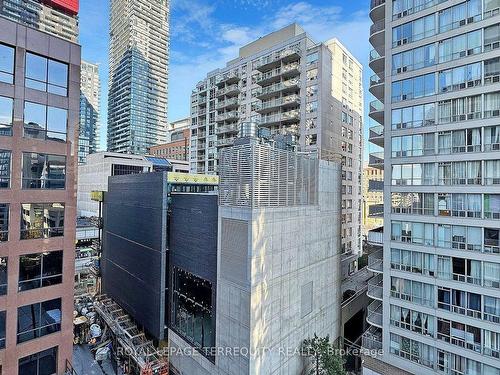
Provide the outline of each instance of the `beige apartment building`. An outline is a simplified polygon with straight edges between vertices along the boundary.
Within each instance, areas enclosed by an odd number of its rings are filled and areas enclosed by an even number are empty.
[[[325,43],[316,43],[298,24],[293,24],[263,37],[240,48],[239,55],[227,63],[225,67],[209,72],[204,80],[198,83],[191,96],[191,132],[190,169],[192,173],[219,173],[219,149],[232,145],[239,132],[242,123],[253,122],[271,135],[282,134],[301,151],[317,153],[323,159],[339,154],[342,159],[342,232],[343,274],[347,275],[357,269],[356,261],[361,249],[361,225],[362,137],[363,131],[362,108],[362,67],[337,39],[333,39]]]
[[[383,170],[368,166],[363,167],[363,190],[362,213],[362,233],[364,237],[367,235],[368,231],[374,229],[383,225]]]

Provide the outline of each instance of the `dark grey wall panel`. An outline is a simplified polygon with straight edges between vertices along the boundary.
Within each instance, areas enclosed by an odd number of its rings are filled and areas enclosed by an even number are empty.
[[[170,260],[172,264],[211,282],[215,286],[217,275],[217,235],[218,199],[217,195],[191,194],[173,194],[171,204],[170,229]]]
[[[166,276],[166,236],[167,212],[166,173],[148,173],[110,177],[103,212],[104,219],[102,268],[103,280],[103,292],[107,294],[123,307],[128,313],[152,335],[158,339],[164,339],[165,296]]]

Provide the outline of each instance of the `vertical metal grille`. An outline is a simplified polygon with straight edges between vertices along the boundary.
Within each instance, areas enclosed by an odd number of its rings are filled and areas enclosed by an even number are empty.
[[[220,159],[220,205],[225,206],[258,207],[284,207],[308,205],[315,205],[318,201],[318,173],[319,163],[317,159],[310,156],[271,147],[272,146],[253,143],[241,145],[221,150]]]

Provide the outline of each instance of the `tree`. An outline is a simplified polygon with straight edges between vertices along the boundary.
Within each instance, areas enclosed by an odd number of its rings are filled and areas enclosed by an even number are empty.
[[[346,375],[346,372],[344,368],[344,361],[342,357],[335,353],[335,347],[330,343],[329,336],[322,338],[314,334],[314,338],[304,340],[302,347],[302,352],[304,356],[311,358],[311,368],[308,373],[308,375]]]

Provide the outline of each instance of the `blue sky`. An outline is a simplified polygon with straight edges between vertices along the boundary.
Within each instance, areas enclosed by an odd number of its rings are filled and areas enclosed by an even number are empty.
[[[171,18],[170,22],[171,42],[169,80],[169,120],[172,121],[189,115],[189,103],[191,90],[209,71],[224,66],[225,62],[237,56],[239,47],[268,33],[293,22],[299,23],[318,42],[325,41],[336,36],[364,66],[364,77],[366,96],[365,110],[370,99],[367,91],[369,78],[368,55],[371,48],[368,43],[370,21],[368,16],[369,4],[368,0],[311,0],[301,1],[279,0],[171,0]],[[101,103],[102,112],[101,147],[105,146],[105,136],[107,105],[109,18],[109,0],[81,0],[80,5],[80,41],[83,59],[100,64],[102,88]],[[368,127],[367,116],[364,128]]]

